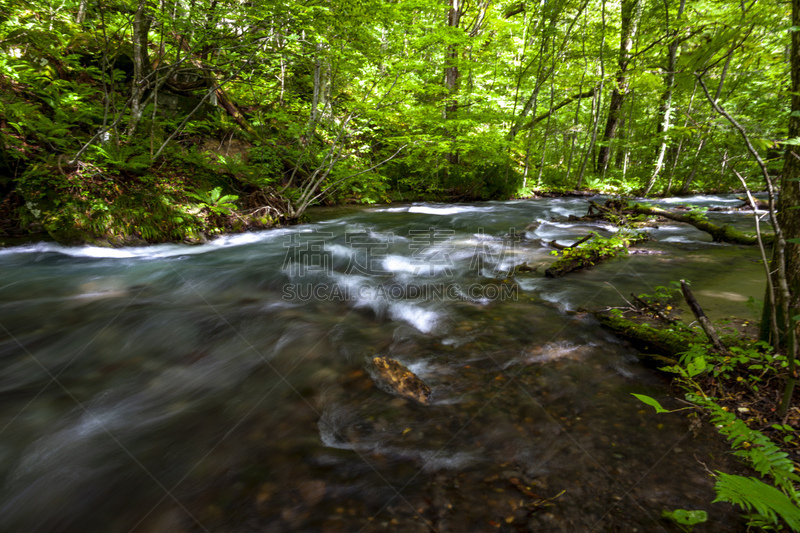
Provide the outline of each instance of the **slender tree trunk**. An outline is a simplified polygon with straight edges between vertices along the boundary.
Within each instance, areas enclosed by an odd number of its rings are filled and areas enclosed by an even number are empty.
[[[536,74],[536,80],[534,88],[530,96],[523,107],[518,116],[515,117],[516,123],[512,125],[508,135],[508,140],[512,142],[523,127],[525,118],[532,112],[535,117],[539,93],[544,83],[551,74],[552,76],[552,70],[542,69],[544,62],[544,56],[546,49],[546,33],[548,28],[542,19],[541,24],[542,28],[540,41],[539,53],[525,68],[520,74],[518,85],[521,84],[521,80],[524,73],[532,64],[534,60],[538,60],[538,64]],[[517,102],[515,99],[515,113]]]
[[[538,95],[545,79],[552,75],[552,70],[543,72],[544,59],[546,50],[546,27],[543,20],[542,22],[541,43],[538,56],[538,63],[536,77],[536,84],[533,92],[531,96],[528,100],[520,115],[520,120],[524,118],[532,109],[535,116],[538,105]],[[530,166],[530,152],[533,135],[532,127],[528,132],[526,143],[526,153],[524,161],[523,174],[523,189],[527,187],[528,177]],[[518,125],[513,127],[509,133],[509,140],[513,140],[519,131],[522,121]]]
[[[670,31],[669,24],[669,5],[665,3],[666,13],[667,34],[672,38],[667,47],[667,61],[665,77],[665,88],[659,112],[660,120],[657,127],[657,134],[662,136],[661,143],[657,152],[654,170],[643,191],[644,196],[649,195],[663,167],[664,159],[667,150],[668,140],[666,135],[670,128],[670,123],[672,112],[672,104],[675,81],[675,75],[677,59],[677,50],[680,43],[678,36],[681,20],[685,6],[685,0],[681,0],[675,23],[675,28]]]
[[[547,148],[548,139],[550,132],[550,126],[552,117],[552,113],[549,113],[546,124],[544,134],[542,137],[541,151],[541,155],[537,177],[537,188],[541,187],[541,183]],[[549,107],[552,111],[554,104],[555,90],[555,86],[554,82],[555,78],[555,73],[551,76],[550,97]],[[552,68],[555,72],[556,64],[556,56],[555,52],[552,54],[553,62]]]
[[[626,138],[630,139],[632,137],[633,123],[633,116],[636,100],[636,92],[632,90],[627,121],[628,126],[627,129]],[[623,161],[617,163],[617,168],[622,167],[622,179],[624,180],[626,176],[630,158],[630,149],[626,142],[626,144],[622,146],[621,156]]]
[[[578,105],[576,107],[573,123],[573,128],[568,160],[565,182],[569,184],[569,179],[573,160],[576,141],[578,135],[577,131],[579,122],[579,116],[582,105],[579,99]],[[581,80],[579,86],[579,92],[583,91],[585,76],[588,69],[588,60],[586,56],[585,44],[586,36],[586,26],[587,18],[584,10],[584,17],[583,26],[581,34],[581,42],[582,54],[584,61],[584,68],[581,76]]]
[[[88,0],[80,0],[78,12],[76,18],[76,23],[80,25],[84,23],[87,8]]]
[[[675,175],[675,171],[681,155],[684,140],[682,137],[675,151],[670,170],[668,184],[664,192],[665,196],[671,194],[673,179]],[[697,87],[697,82],[695,81],[692,93],[686,113],[686,117],[683,124],[684,130],[688,125],[691,114]]]
[[[458,66],[459,52],[457,45],[452,45],[448,47],[446,54],[445,75],[445,88],[447,89],[448,99],[445,105],[444,114],[445,120],[452,120],[456,119],[458,111],[458,94],[460,78],[460,74]],[[460,24],[462,13],[461,0],[449,0],[448,25],[451,28],[458,28]],[[447,155],[447,161],[452,165],[457,165],[459,162],[459,153],[456,144],[456,139],[457,133],[452,131],[447,131],[452,140],[452,149]]]
[[[309,126],[311,130],[310,135],[313,135],[319,116],[319,106],[323,89],[324,80],[323,73],[323,61],[321,54],[323,46],[320,42],[315,45],[315,50],[313,76],[313,87],[311,109],[309,120]]]
[[[686,179],[681,189],[681,194],[687,193],[699,169],[701,159],[700,157],[707,140],[707,136],[701,140],[701,141],[696,152],[693,162],[692,170],[690,174]],[[720,81],[718,85],[714,100],[714,102],[718,102],[722,91],[723,86],[733,54],[732,51],[727,58],[720,77]]]
[[[524,73],[533,63],[533,59],[520,73],[517,84],[517,91],[515,95],[514,109],[515,121],[509,131],[508,140],[513,141],[519,131],[529,126],[524,120],[532,110],[534,115],[538,94],[542,86],[553,73],[553,69],[539,70],[536,77],[536,83],[533,92],[520,112],[517,116],[516,111],[518,100],[519,87]],[[541,65],[548,33],[553,33],[553,43],[552,54],[561,54],[565,49],[572,31],[580,16],[585,10],[589,0],[584,0],[579,9],[577,16],[573,17],[564,33],[560,47],[555,46],[555,30],[558,19],[558,11],[553,10],[546,27],[544,17],[541,22],[542,28],[542,45],[540,49],[539,64]],[[543,7],[547,3],[542,0],[539,7]]]
[[[616,82],[609,105],[609,111],[602,142],[599,148],[596,165],[597,174],[603,174],[608,163],[610,155],[610,143],[615,136],[619,124],[624,98],[627,93],[629,84],[627,70],[630,63],[633,40],[637,32],[642,10],[642,0],[623,0],[621,4],[621,16],[620,49]]]
[[[574,156],[574,152],[577,136],[578,138],[577,128],[579,121],[579,115],[582,104],[579,102],[576,108],[573,124],[573,130],[570,135],[570,145],[565,180],[568,184]],[[583,75],[582,78],[580,88],[582,91],[583,83]]]
[[[576,186],[576,189],[580,189],[582,185],[588,163],[592,155],[597,137],[600,114],[599,109],[602,97],[605,73],[604,56],[603,50],[605,43],[606,18],[605,13],[606,1],[602,0],[601,5],[602,32],[601,36],[599,60],[600,64],[600,84],[596,96],[596,105],[593,106],[595,113],[590,141],[584,158],[581,167]]]
[[[133,32],[133,53],[134,71],[132,83],[132,94],[130,106],[131,116],[126,133],[129,137],[133,135],[144,112],[144,96],[149,84],[148,79],[151,69],[148,52],[149,32],[152,21],[152,16],[146,0],[140,0],[135,14],[132,26]]]

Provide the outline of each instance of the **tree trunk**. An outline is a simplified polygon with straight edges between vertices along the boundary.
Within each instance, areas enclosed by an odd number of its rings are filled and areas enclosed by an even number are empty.
[[[788,302],[781,302],[781,291],[776,291],[778,300],[777,313],[773,314],[770,309],[770,293],[767,293],[761,324],[761,332],[762,340],[769,340],[774,347],[786,352],[789,360],[789,374],[779,410],[780,416],[785,416],[792,399],[795,384],[798,378],[795,367],[797,328],[798,321],[794,318],[800,314],[800,208],[800,148],[796,145],[785,145],[784,164],[781,179],[781,189],[779,203],[778,222],[786,240],[783,251],[786,281],[788,288]],[[800,32],[791,31],[791,113],[789,118],[788,135],[790,139],[800,137],[800,74]],[[774,248],[770,269],[773,274],[773,284],[780,283],[777,274],[779,270],[781,256],[778,242]],[[800,26],[800,0],[792,0],[792,10],[793,26]],[[778,331],[778,339],[771,338],[771,331]]]
[[[601,5],[601,10],[602,32],[601,36],[599,60],[601,73],[599,87],[593,99],[593,109],[594,113],[592,130],[589,144],[581,166],[576,186],[576,189],[580,189],[582,185],[588,163],[591,157],[596,142],[600,115],[599,111],[599,107],[602,100],[605,72],[604,53],[606,25],[606,18],[605,13],[606,1],[602,0]]]
[[[80,25],[83,24],[86,15],[88,0],[80,0],[78,12],[76,18],[76,23]]]
[[[624,97],[627,93],[629,84],[627,74],[627,70],[631,59],[630,54],[637,31],[642,9],[642,0],[623,0],[621,7],[620,49],[615,87],[609,105],[609,111],[602,142],[598,152],[596,170],[598,174],[603,174],[610,158],[610,143],[615,136],[619,124],[621,112],[624,101]]]
[[[152,21],[152,16],[145,0],[140,0],[134,18],[132,26],[133,34],[133,51],[134,73],[132,83],[132,94],[130,107],[131,111],[131,118],[126,132],[129,137],[133,135],[144,111],[144,95],[149,86],[148,78],[151,68],[148,53],[149,32]]]
[[[703,138],[700,143],[696,152],[691,173],[686,179],[681,189],[681,194],[686,194],[699,168],[700,162],[700,156],[708,138]],[[721,74],[720,81],[718,85],[714,100],[715,102],[719,101],[724,83],[731,60],[733,56],[733,52],[731,52],[727,58]]]
[[[784,157],[784,163],[781,181],[779,220],[787,239],[785,251],[786,267],[791,294],[790,309],[795,310],[800,309],[800,242],[790,242],[788,238],[794,240],[800,238],[800,207],[800,148],[796,145],[787,145]],[[792,112],[789,119],[788,138],[792,139],[800,136],[800,32],[792,31],[791,71],[792,75],[791,106]],[[793,0],[793,26],[800,26],[800,0]]]
[[[800,148],[796,145],[787,145],[785,153],[781,184],[779,222],[786,238],[784,253],[788,288],[790,292],[788,305],[789,315],[788,319],[789,327],[794,329],[794,334],[783,334],[787,340],[787,352],[789,356],[789,374],[778,414],[785,416],[792,399],[795,384],[798,378],[795,367],[795,358],[798,347],[794,345],[797,338],[797,317],[800,312],[800,208]],[[792,112],[789,119],[788,138],[792,139],[800,137],[800,31],[791,31],[791,76],[792,80],[791,105]],[[792,0],[793,27],[800,26],[800,0]]]
[[[670,170],[669,177],[669,182],[663,194],[667,196],[671,193],[673,180],[675,175],[675,171],[679,161],[684,143],[684,139],[681,139],[675,151]],[[690,98],[685,120],[683,126],[685,130],[688,125],[691,114],[697,87],[697,82],[695,81],[691,97]]]
[[[565,182],[569,184],[569,179],[571,171],[574,154],[575,144],[577,137],[577,132],[579,121],[579,115],[581,107],[582,107],[580,101],[576,107],[573,123],[567,167],[565,178]],[[584,15],[584,28],[581,35],[581,43],[584,61],[584,67],[579,86],[579,93],[583,91],[585,77],[588,66],[588,61],[585,52],[585,43],[586,33],[585,26],[586,18]]]
[[[460,75],[458,64],[459,51],[457,45],[450,45],[447,50],[446,54],[445,75],[445,87],[448,93],[448,99],[445,105],[444,114],[445,120],[452,120],[456,118],[458,111],[458,95]],[[450,0],[448,15],[448,26],[451,28],[459,28],[462,13],[461,6],[461,0]],[[447,159],[448,163],[455,165],[459,163],[459,153],[456,147],[456,143],[455,138],[457,133],[448,130],[448,134],[453,140],[453,148],[447,155]]]
[[[666,6],[667,34],[671,36],[671,40],[667,48],[667,61],[665,77],[665,88],[659,112],[660,119],[657,128],[657,135],[662,136],[661,144],[657,152],[654,170],[645,187],[642,195],[647,196],[653,187],[662,169],[668,144],[666,134],[670,128],[670,121],[672,113],[672,104],[675,81],[675,74],[677,59],[677,52],[680,41],[678,37],[681,19],[685,6],[685,0],[681,0],[674,28],[670,32],[669,23],[668,2]]]

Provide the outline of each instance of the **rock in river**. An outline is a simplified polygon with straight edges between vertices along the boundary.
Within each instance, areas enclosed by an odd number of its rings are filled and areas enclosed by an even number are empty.
[[[382,357],[374,357],[373,361],[379,382],[379,384],[391,389],[401,396],[414,400],[426,406],[429,402],[429,397],[431,393],[430,387],[404,365],[396,360]]]

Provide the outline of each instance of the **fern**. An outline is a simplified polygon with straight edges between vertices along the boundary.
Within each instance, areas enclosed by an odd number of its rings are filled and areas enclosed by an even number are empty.
[[[717,497],[713,502],[724,501],[738,505],[749,511],[754,511],[774,525],[779,525],[778,516],[794,531],[800,531],[800,509],[783,493],[774,487],[766,484],[755,478],[750,478],[718,472],[719,476],[715,489]]]
[[[777,445],[760,431],[750,428],[733,413],[725,411],[712,400],[688,393],[687,399],[702,406],[711,412],[711,420],[719,432],[726,436],[731,443],[731,447],[737,450],[733,453],[751,464],[756,471],[763,476],[770,476],[779,488],[796,500],[797,496],[793,484],[800,481],[800,476],[794,473],[795,465],[789,458],[787,453],[781,451]]]

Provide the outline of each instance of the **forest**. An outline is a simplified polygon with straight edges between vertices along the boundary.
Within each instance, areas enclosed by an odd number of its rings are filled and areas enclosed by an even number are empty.
[[[311,204],[368,203],[421,199],[456,201],[531,197],[542,192],[586,189],[616,194],[665,195],[740,189],[739,174],[756,190],[766,189],[761,172],[737,129],[714,108],[714,102],[738,122],[773,176],[779,174],[788,137],[791,6],[785,2],[546,0],[535,2],[426,1],[224,2],[18,2],[3,0],[0,21],[0,184],[3,231],[7,236],[38,232],[62,242],[193,241],[220,232],[297,221]]]
[[[800,411],[796,392],[800,297],[800,2],[752,0],[263,0],[0,0],[0,360],[0,528],[10,531],[347,531],[703,530],[707,531],[800,530]]]

